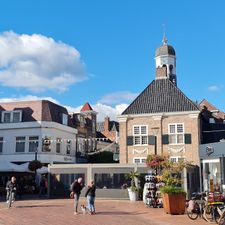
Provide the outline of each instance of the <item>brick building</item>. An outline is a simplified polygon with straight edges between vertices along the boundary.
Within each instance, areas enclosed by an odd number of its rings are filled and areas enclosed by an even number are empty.
[[[96,120],[97,114],[92,108],[89,103],[85,103],[81,109],[79,113],[73,113],[70,115],[72,119],[73,126],[77,129],[78,132],[77,137],[77,148],[76,152],[77,162],[87,162],[88,154],[89,153],[95,151],[96,151],[97,146],[96,135]]]
[[[177,86],[176,65],[176,56],[174,48],[170,45],[167,44],[167,40],[164,36],[163,45],[156,50],[155,61],[156,59],[156,77],[128,107],[118,118],[120,126],[120,163],[144,163],[148,154],[161,154],[165,153],[170,155],[171,159],[176,161],[183,158],[193,161],[193,163],[199,166],[200,165],[198,148],[199,150],[200,136],[200,121],[199,117],[200,111],[196,104],[191,101]],[[188,172],[186,183],[186,189],[198,186],[199,178],[195,170]]]

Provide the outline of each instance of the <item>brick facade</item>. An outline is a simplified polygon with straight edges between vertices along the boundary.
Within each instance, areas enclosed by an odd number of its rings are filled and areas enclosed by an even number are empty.
[[[134,116],[119,116],[120,126],[120,163],[133,163],[133,159],[136,157],[147,157],[148,154],[155,154],[155,144],[151,144],[139,146],[131,145],[127,145],[127,136],[133,136],[133,125],[147,125],[148,129],[148,135],[156,136],[157,143],[156,146],[157,154],[168,154],[172,157],[183,157],[197,165],[199,165],[199,157],[198,153],[199,139],[199,115],[196,113],[187,113],[175,113],[170,115],[165,113],[165,114],[154,115]],[[162,136],[169,133],[168,128],[168,124],[180,123],[184,124],[184,134],[191,134],[191,144],[163,144],[162,140]]]

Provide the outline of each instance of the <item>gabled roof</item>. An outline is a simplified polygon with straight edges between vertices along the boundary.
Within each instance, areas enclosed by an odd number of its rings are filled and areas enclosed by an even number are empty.
[[[87,103],[89,102],[85,103],[81,109],[81,112],[88,111],[92,111],[93,110],[89,103]]]
[[[218,108],[217,108],[212,104],[205,99],[203,99],[199,104],[200,109],[202,109],[206,107],[210,112],[213,111],[219,111]]]
[[[109,131],[115,131],[119,132],[119,123],[116,121],[109,121]],[[98,122],[97,125],[96,130],[100,132],[104,132],[105,130],[104,126],[104,122]]]
[[[181,90],[174,85],[169,79],[158,79],[152,81],[144,90],[128,107],[121,115],[132,114],[142,114],[155,113],[172,112],[195,111],[199,111],[198,107],[188,98],[184,94]]]

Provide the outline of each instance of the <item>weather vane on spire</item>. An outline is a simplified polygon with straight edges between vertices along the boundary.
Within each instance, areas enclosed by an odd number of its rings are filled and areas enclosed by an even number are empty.
[[[167,45],[167,40],[168,42],[166,35],[166,28],[165,24],[162,24],[163,28],[163,41],[162,39],[163,45]]]

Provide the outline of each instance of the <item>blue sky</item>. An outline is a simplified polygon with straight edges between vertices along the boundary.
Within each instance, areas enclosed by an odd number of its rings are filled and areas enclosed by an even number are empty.
[[[222,0],[214,1],[198,0],[179,1],[127,0],[41,0],[37,1],[23,0],[17,1],[13,0],[1,1],[0,18],[0,101],[47,98],[75,110],[86,102],[90,103],[99,114],[100,121],[106,114],[113,117],[135,98],[155,77],[155,63],[154,58],[155,50],[162,44],[163,30],[162,24],[166,24],[166,33],[169,43],[176,49],[177,63],[177,73],[178,87],[191,99],[200,101],[205,98],[221,110],[225,112],[225,100],[224,96],[225,74],[223,67],[225,63],[225,4]]]

